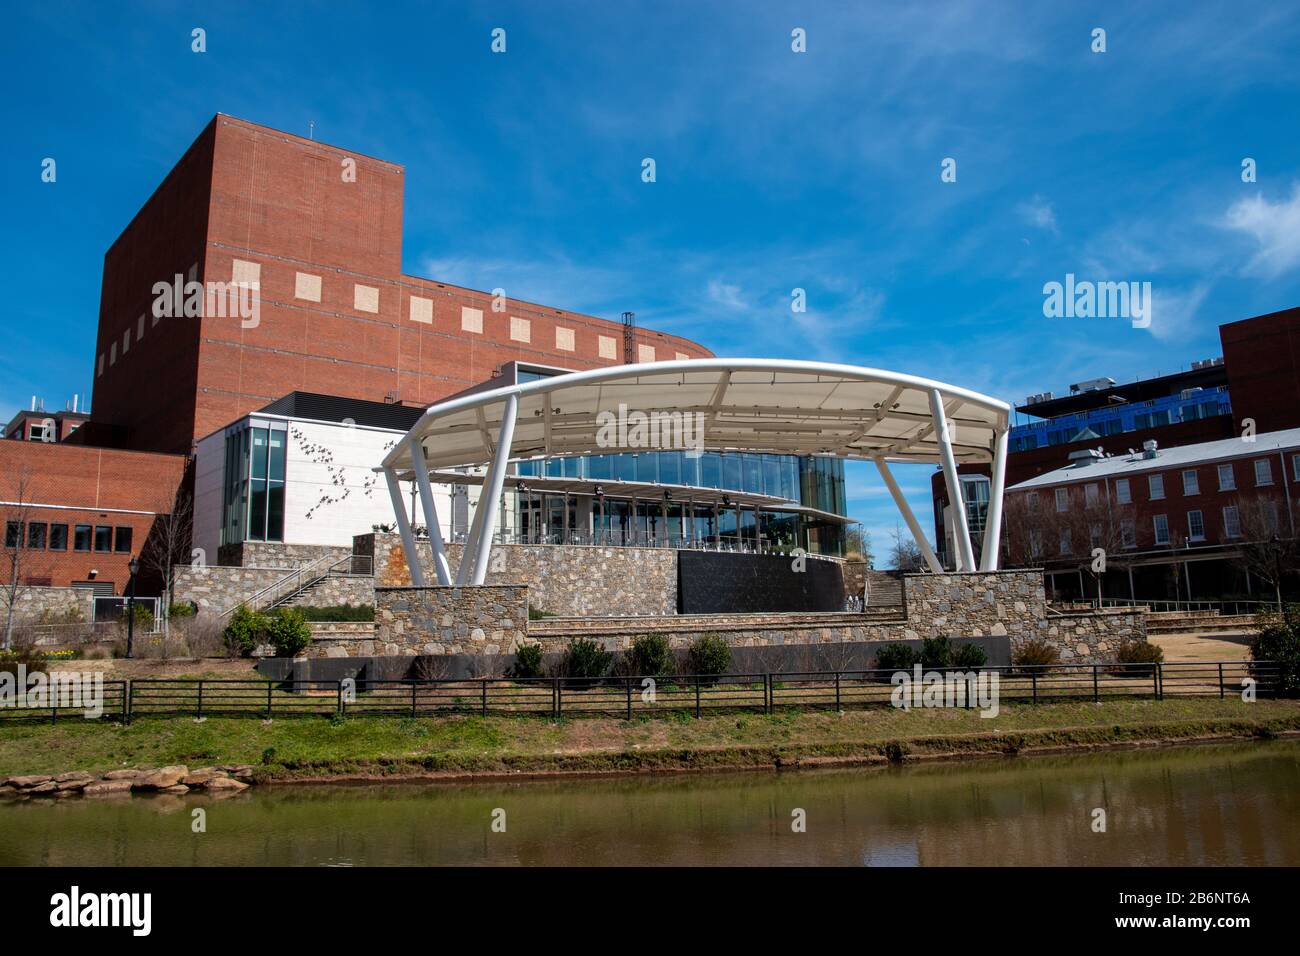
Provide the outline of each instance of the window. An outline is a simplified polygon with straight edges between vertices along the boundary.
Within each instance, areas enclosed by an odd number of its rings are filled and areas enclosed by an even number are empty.
[[[1063,555],[1068,555],[1072,553],[1072,547],[1071,532],[1069,528],[1065,528],[1060,530],[1059,541],[1059,553]]]
[[[1185,496],[1195,495],[1199,494],[1199,483],[1197,470],[1192,469],[1182,471],[1183,492]]]
[[[1121,530],[1121,539],[1122,547],[1127,549],[1136,548],[1137,544],[1135,522],[1131,519],[1123,519],[1120,526]]]
[[[1118,479],[1115,486],[1117,502],[1121,504],[1128,504],[1132,502],[1130,484],[1128,479]]]
[[[1280,527],[1278,503],[1276,500],[1260,501],[1260,509],[1261,515],[1266,532],[1270,535],[1275,535],[1280,533]]]
[[[51,524],[49,530],[49,539],[48,546],[50,550],[59,551],[67,551],[68,526],[65,524]]]
[[[83,552],[88,552],[91,548],[91,525],[79,524],[74,527],[74,551]]]
[[[1090,525],[1089,531],[1090,535],[1090,549],[1096,549],[1102,546],[1102,525],[1094,523]]]
[[[1040,496],[1035,492],[1030,492],[1026,494],[1026,498],[1028,511],[1032,514],[1037,514],[1040,510]]]
[[[287,433],[283,430],[264,426],[252,426],[227,436],[221,544],[231,544],[246,541],[279,541],[283,540],[286,446]]]
[[[1293,480],[1300,481],[1300,454],[1292,455],[1293,476]]]
[[[1085,484],[1085,500],[1086,506],[1091,507],[1095,506],[1098,502],[1099,498],[1099,486],[1095,483]]]
[[[26,547],[30,549],[41,550],[45,550],[48,528],[47,522],[29,522],[27,528],[27,542]]]
[[[1222,509],[1223,524],[1226,537],[1231,538],[1241,537],[1240,520],[1237,506],[1227,506]]]
[[[1188,536],[1191,541],[1205,541],[1205,533],[1203,515],[1200,510],[1192,510],[1187,513],[1188,529]]]
[[[132,528],[120,526],[115,528],[114,551],[120,553],[127,553],[131,551],[132,535]]]
[[[5,536],[5,548],[15,549],[19,547],[20,539],[21,526],[20,522],[14,521],[9,521],[6,523]]]
[[[94,533],[94,552],[110,552],[112,541],[112,527],[108,526],[95,526]]]
[[[1168,520],[1166,515],[1161,514],[1153,516],[1154,539],[1156,545],[1167,545],[1170,541]]]
[[[1041,557],[1043,553],[1043,545],[1041,532],[1037,530],[1030,530],[1030,544],[1031,556],[1035,558]]]
[[[1065,512],[1069,510],[1068,493],[1068,489],[1064,488],[1057,488],[1055,491],[1055,506],[1057,512]]]
[[[1157,500],[1165,498],[1163,475],[1158,474],[1149,476],[1148,480],[1149,486],[1149,496],[1151,500]]]
[[[1273,483],[1271,468],[1271,461],[1267,459],[1254,460],[1255,485],[1260,486],[1267,486]]]
[[[1234,490],[1236,488],[1234,471],[1232,463],[1218,465],[1218,478],[1220,491]]]

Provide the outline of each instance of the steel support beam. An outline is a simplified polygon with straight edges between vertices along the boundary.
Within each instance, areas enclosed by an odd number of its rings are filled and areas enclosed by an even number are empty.
[[[1000,547],[1003,519],[1003,503],[1009,428],[1002,428],[997,433],[994,443],[990,492],[980,564],[980,571],[997,571],[1000,566]]]
[[[475,518],[479,523],[479,533],[475,546],[472,585],[483,585],[486,576],[498,510],[509,462],[518,409],[518,395],[513,393],[508,396],[496,445],[496,450],[492,464],[486,477]],[[480,521],[479,513],[487,509]],[[567,500],[565,516],[567,522]],[[467,544],[466,555],[470,551]]]
[[[444,586],[451,584],[449,567],[428,474],[427,465],[424,458],[422,442],[412,437],[409,442],[412,465],[416,480],[432,551],[435,576],[438,584]]]
[[[425,587],[426,583],[419,557],[418,551],[397,478],[392,468],[386,466],[383,470],[388,487],[396,521],[401,538],[412,582],[415,587]]]
[[[910,531],[928,566],[933,573],[941,573],[943,569],[895,479],[883,458],[875,458],[874,462],[895,503]]]
[[[956,540],[954,544],[957,553],[956,560],[958,571],[973,571],[977,569],[970,538],[964,500],[961,493],[961,485],[953,452],[950,431],[941,394],[937,389],[930,389],[929,400],[934,429],[938,442],[953,519]]]

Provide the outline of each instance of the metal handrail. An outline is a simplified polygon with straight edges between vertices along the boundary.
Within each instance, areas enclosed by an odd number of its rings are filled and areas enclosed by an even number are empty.
[[[313,570],[318,566],[332,560],[333,555],[323,555],[304,565],[300,565],[278,580],[257,591],[247,598],[222,611],[220,617],[224,618],[234,613],[236,609],[242,606],[246,606],[255,611],[260,607],[259,601],[263,596],[276,590],[289,581],[301,581],[304,573]],[[298,590],[306,585],[299,585]]]

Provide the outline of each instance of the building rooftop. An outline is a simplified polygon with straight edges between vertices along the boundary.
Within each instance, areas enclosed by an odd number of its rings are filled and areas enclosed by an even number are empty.
[[[1161,449],[1157,448],[1155,457],[1146,457],[1142,450],[1082,461],[1043,474],[1009,487],[1008,491],[1020,491],[1054,485],[1165,470],[1182,466],[1240,458],[1258,457],[1289,449],[1300,448],[1300,428],[1256,434],[1251,442],[1239,437]]]

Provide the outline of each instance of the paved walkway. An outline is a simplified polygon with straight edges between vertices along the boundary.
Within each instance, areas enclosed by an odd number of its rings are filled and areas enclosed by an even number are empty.
[[[1167,662],[1184,661],[1240,661],[1249,659],[1249,643],[1252,635],[1217,632],[1150,635],[1149,641],[1162,649]]]

